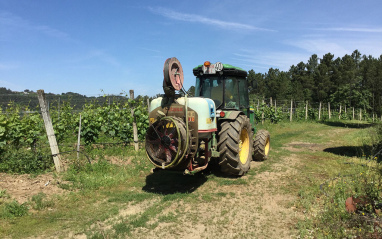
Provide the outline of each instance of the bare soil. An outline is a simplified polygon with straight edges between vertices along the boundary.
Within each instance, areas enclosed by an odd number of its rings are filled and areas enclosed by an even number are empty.
[[[6,193],[13,199],[14,199],[20,203],[24,203],[28,201],[32,196],[39,193],[43,193],[49,196],[66,193],[66,191],[62,189],[58,186],[60,182],[58,179],[54,178],[53,174],[51,173],[36,176],[28,175],[15,175],[0,173],[0,190],[6,190]]]
[[[297,233],[296,224],[298,220],[303,218],[304,214],[298,211],[294,205],[297,196],[287,192],[286,188],[289,181],[299,172],[294,168],[301,163],[301,159],[293,155],[283,158],[282,162],[273,164],[271,170],[254,175],[249,175],[242,177],[249,184],[224,186],[208,181],[195,191],[201,194],[210,193],[224,193],[228,194],[219,201],[206,202],[202,200],[200,204],[187,203],[182,200],[175,202],[149,223],[158,223],[154,229],[142,228],[136,228],[129,237],[134,238],[191,238],[296,238]],[[138,216],[154,203],[155,199],[136,204],[130,205],[120,211],[119,215],[107,221],[117,223],[123,218],[134,216]],[[177,214],[176,222],[160,222],[157,218],[172,214]],[[106,222],[92,226],[98,231],[106,231],[111,228],[110,223]],[[265,162],[251,162],[251,168],[259,168]],[[80,239],[84,234],[75,236]]]

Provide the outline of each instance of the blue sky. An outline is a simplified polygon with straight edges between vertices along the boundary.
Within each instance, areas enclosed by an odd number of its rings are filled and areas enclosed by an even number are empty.
[[[166,59],[170,57],[177,57],[181,62],[185,76],[184,86],[187,90],[195,81],[191,69],[205,61],[228,63],[249,70],[264,73],[271,67],[286,70],[302,61],[306,62],[313,53],[320,57],[329,52],[339,58],[357,49],[363,54],[378,58],[382,53],[382,1],[328,0],[305,1],[301,0],[268,0],[258,1],[246,0],[226,1],[222,0],[198,1],[174,1],[170,0],[132,1],[56,0],[0,0],[0,86],[18,91],[43,89],[47,92],[57,93],[74,92],[86,95],[109,94],[117,94],[134,89],[136,94],[152,96],[162,92],[163,66]]]

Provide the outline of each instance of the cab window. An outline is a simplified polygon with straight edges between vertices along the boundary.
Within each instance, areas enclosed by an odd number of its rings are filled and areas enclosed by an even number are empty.
[[[225,93],[224,97],[225,101],[225,108],[230,108],[239,109],[239,100],[238,87],[238,83],[237,79],[233,78],[229,78],[225,80]]]

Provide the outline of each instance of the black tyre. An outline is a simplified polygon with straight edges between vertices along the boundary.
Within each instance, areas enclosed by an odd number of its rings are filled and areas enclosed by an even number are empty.
[[[253,155],[254,160],[259,161],[263,161],[267,159],[268,157],[269,152],[270,148],[270,135],[268,131],[266,130],[259,130],[257,133],[253,143],[254,157]]]
[[[219,163],[221,171],[228,174],[232,175],[236,175],[240,176],[245,174],[250,168],[250,164],[252,155],[253,134],[251,129],[251,125],[249,119],[243,115],[239,115],[235,121],[226,121],[221,124],[221,128],[219,133],[218,150],[220,154]]]

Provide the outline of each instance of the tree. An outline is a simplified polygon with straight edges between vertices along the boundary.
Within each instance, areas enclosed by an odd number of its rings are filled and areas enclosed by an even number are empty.
[[[333,71],[333,59],[334,55],[330,53],[326,53],[323,57],[320,62],[317,69],[318,69],[318,73],[316,76],[315,80],[316,96],[316,100],[319,101],[326,101],[331,92],[333,84],[333,82],[331,78]]]
[[[191,86],[188,90],[187,92],[189,97],[191,97],[195,96],[195,87],[193,86]]]
[[[255,73],[255,71],[253,69],[249,71],[248,74],[247,78],[249,87],[250,94],[252,94],[256,96],[261,98],[266,96],[268,91],[267,84],[266,86],[265,79],[265,75],[260,73]]]

